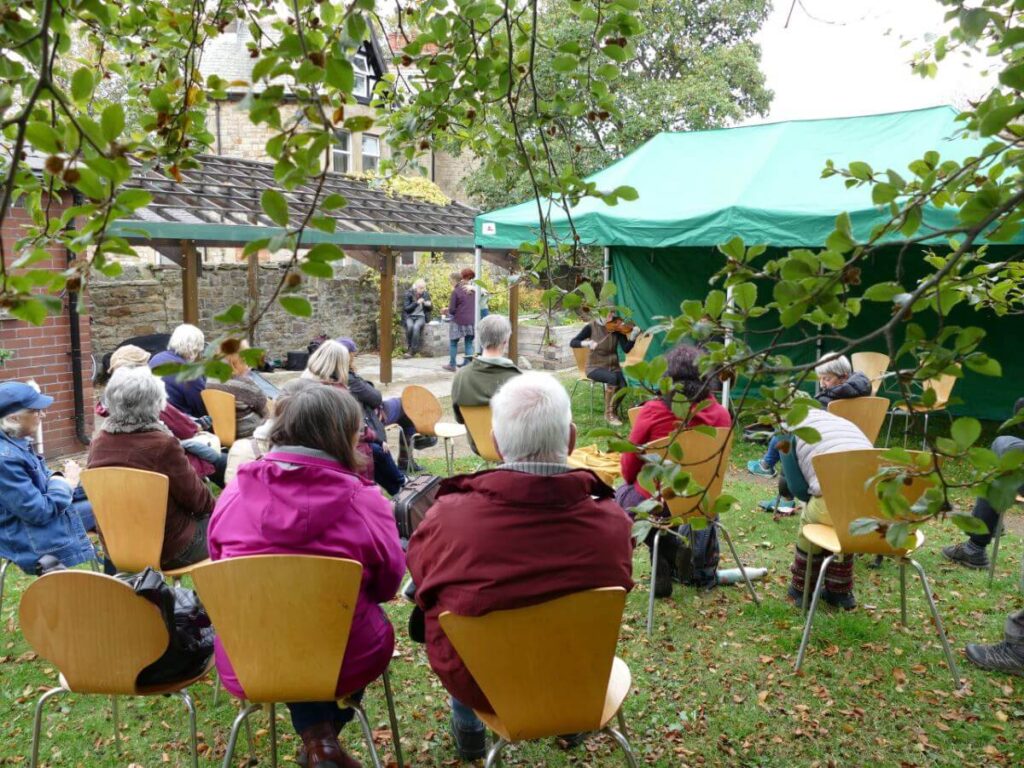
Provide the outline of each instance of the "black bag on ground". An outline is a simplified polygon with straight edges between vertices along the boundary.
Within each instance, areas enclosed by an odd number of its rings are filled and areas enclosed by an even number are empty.
[[[400,538],[402,539],[404,548],[415,529],[423,519],[428,509],[433,505],[442,478],[430,475],[411,476],[399,492],[392,498],[393,510]]]
[[[134,589],[136,594],[157,605],[168,631],[170,640],[167,648],[161,657],[140,672],[136,682],[140,687],[175,682],[192,678],[202,673],[214,651],[214,641],[215,633],[208,616],[198,596],[194,591],[168,585],[161,574],[150,567],[140,573],[120,576]]]

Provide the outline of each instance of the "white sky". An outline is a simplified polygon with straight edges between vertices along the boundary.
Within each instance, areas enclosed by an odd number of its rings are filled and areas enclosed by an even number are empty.
[[[968,67],[960,55],[946,57],[935,79],[925,79],[911,73],[909,63],[915,51],[926,47],[925,35],[939,35],[943,30],[944,7],[934,0],[799,0],[786,29],[786,18],[793,0],[773,0],[774,8],[757,39],[762,47],[762,67],[774,96],[768,117],[747,119],[746,124],[806,118],[833,117],[899,111],[946,103],[963,106],[966,97],[974,97],[985,91],[983,65],[977,61]]]

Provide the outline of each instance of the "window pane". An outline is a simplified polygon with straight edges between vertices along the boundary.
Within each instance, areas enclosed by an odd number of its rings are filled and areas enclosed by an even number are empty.
[[[332,154],[332,165],[333,171],[339,173],[348,173],[350,170],[350,153],[336,150]]]
[[[362,166],[364,171],[375,171],[379,167],[380,155],[380,141],[379,137],[366,134],[362,134]]]

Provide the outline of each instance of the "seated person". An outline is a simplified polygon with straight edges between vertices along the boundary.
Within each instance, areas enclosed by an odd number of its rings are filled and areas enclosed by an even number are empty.
[[[201,478],[208,478],[220,487],[224,486],[224,473],[226,466],[226,456],[208,441],[198,434],[202,431],[195,420],[168,403],[160,414],[160,420],[181,443],[193,468]],[[150,359],[150,353],[143,349],[132,345],[122,345],[109,358],[109,374],[122,367],[131,368],[146,367]],[[108,416],[107,408],[102,399],[96,404],[95,413],[104,418]]]
[[[727,428],[732,426],[732,419],[727,409],[718,403],[712,391],[712,382],[700,373],[701,348],[682,342],[665,355],[667,366],[666,372],[676,385],[673,394],[647,401],[641,406],[629,436],[630,443],[640,446],[677,432],[683,422],[687,428],[702,425]],[[717,529],[710,526],[694,533],[695,551],[674,535],[663,535],[659,543],[659,560],[655,590],[656,597],[670,597],[673,576],[700,587],[713,587],[717,582],[718,549]],[[636,481],[644,463],[637,453],[623,453],[620,462],[624,483],[616,492],[616,499],[627,511],[651,496]],[[653,558],[654,531],[646,541]],[[682,526],[679,533],[689,539],[689,526]],[[692,568],[695,560],[700,567]]]
[[[987,569],[990,565],[987,548],[992,540],[999,522],[999,514],[985,497],[977,497],[971,514],[984,522],[988,530],[986,534],[971,534],[965,541],[943,548],[942,552],[945,557],[953,562],[970,568]],[[1000,458],[1011,452],[1024,452],[1024,439],[1008,435],[1003,435],[996,438],[991,446],[991,450]],[[1024,407],[1024,398],[1019,398],[1015,404],[1013,413],[1018,414]],[[1017,491],[1024,494],[1024,485]]]
[[[347,347],[335,340],[326,340],[317,347],[308,360],[307,367],[301,375],[302,378],[326,384],[334,388],[349,392],[350,366],[350,355]],[[392,496],[406,483],[405,475],[395,462],[383,440],[364,420],[364,428],[359,439],[359,450],[372,460],[361,470],[365,476],[371,478]]]
[[[105,353],[101,360],[101,370],[95,371],[93,381],[94,385],[105,385],[113,369],[112,361],[115,354],[123,347],[130,346],[145,352],[147,364],[150,357],[167,349],[171,334],[161,333],[155,333],[131,337],[119,343],[113,352]]]
[[[870,396],[872,392],[870,379],[864,374],[853,370],[849,359],[844,355],[824,361],[815,367],[815,373],[818,379],[818,391],[814,397],[825,408],[834,400]],[[773,434],[763,458],[759,460],[750,460],[747,464],[748,471],[756,476],[772,477],[776,475],[776,467],[780,460],[778,445],[780,437]],[[795,503],[787,493],[780,493],[780,498],[760,505],[765,509],[793,510]]]
[[[441,629],[438,619],[443,610],[476,617],[500,609],[524,607],[586,589],[616,586],[632,588],[631,520],[612,498],[612,490],[588,470],[573,470],[565,464],[576,438],[566,389],[548,374],[526,373],[509,380],[491,400],[494,443],[506,462],[496,469],[442,480],[435,502],[411,538],[408,551],[409,570],[417,587],[415,600],[425,615],[425,632],[429,662],[452,697],[452,728],[460,755],[467,760],[483,757],[485,749],[484,727],[472,710],[494,711]]]
[[[423,279],[417,279],[403,297],[402,321],[406,337],[406,351],[403,357],[411,358],[418,354],[422,347],[422,335],[424,326],[430,322],[430,318],[433,307],[431,298]]]
[[[251,437],[255,429],[266,420],[269,414],[268,398],[258,384],[251,378],[252,370],[239,353],[250,347],[244,339],[240,344],[238,351],[224,356],[224,361],[230,365],[233,373],[232,378],[224,382],[214,381],[208,382],[207,388],[226,392],[235,396],[236,426],[236,440]]]
[[[149,367],[153,369],[166,364],[181,364],[192,363],[199,359],[205,348],[205,338],[203,332],[195,326],[187,324],[177,326],[169,339],[167,350],[154,355],[149,362]],[[175,407],[197,420],[207,416],[207,411],[200,392],[206,387],[206,378],[202,376],[185,381],[179,380],[177,374],[163,376],[168,401]]]
[[[90,445],[88,467],[124,467],[156,472],[168,476],[169,484],[163,544],[160,557],[162,569],[167,570],[184,567],[207,559],[206,532],[209,516],[214,506],[214,499],[207,487],[191,466],[180,443],[160,421],[160,414],[166,404],[165,385],[146,368],[118,368],[112,376],[104,394],[109,414],[100,431]]]
[[[813,445],[793,436],[785,438],[795,443],[795,455],[799,473],[797,477],[787,476],[787,482],[794,491],[805,486],[808,503],[802,509],[796,531],[802,531],[803,526],[813,523],[832,524],[812,462],[814,456],[841,451],[867,449],[873,447],[858,427],[851,422],[824,410],[812,409],[798,426],[814,428],[822,438]],[[788,597],[798,605],[802,604],[805,577],[807,573],[807,559],[811,558],[810,582],[807,588],[813,590],[825,556],[822,550],[799,533],[796,544],[794,561],[791,567],[792,580],[788,592]],[[828,604],[848,610],[856,608],[853,586],[854,564],[851,556],[843,560],[833,560],[826,572],[822,597]]]
[[[620,350],[626,354],[633,348],[635,339],[640,333],[639,327],[634,327],[633,332],[628,335],[618,332],[611,332],[605,327],[610,321],[594,316],[570,342],[570,346],[576,348],[585,347],[590,350],[586,370],[588,378],[606,385],[604,389],[605,408],[604,413],[606,421],[613,426],[621,426],[622,422],[616,413],[614,395],[618,389],[626,386],[625,377],[621,369],[618,355]]]
[[[37,562],[44,556],[52,556],[68,567],[95,559],[96,555],[86,531],[95,527],[91,507],[82,494],[78,494],[80,500],[74,501],[79,469],[75,462],[66,462],[64,476],[50,472],[42,458],[35,453],[31,444],[43,417],[43,411],[53,403],[53,398],[39,392],[31,385],[15,381],[0,382],[0,556],[11,561],[28,574],[37,574]]]
[[[459,407],[463,406],[488,406],[492,397],[505,382],[522,373],[513,361],[507,358],[508,346],[511,333],[511,325],[505,316],[491,314],[481,320],[478,326],[477,338],[482,348],[482,354],[474,357],[468,365],[459,370],[453,380],[451,398],[454,413],[457,423],[465,423]],[[471,436],[466,434],[473,452],[478,453]]]
[[[209,527],[210,556],[214,560],[264,554],[300,554],[352,559],[363,565],[363,577],[336,689],[337,695],[353,694],[358,702],[365,687],[387,670],[394,648],[394,630],[380,605],[396,594],[406,567],[391,508],[374,485],[358,473],[364,457],[354,449],[362,426],[362,411],[355,399],[340,389],[312,386],[281,399],[271,434],[272,449],[260,461],[246,464],[220,497]],[[337,734],[355,714],[332,701],[288,703],[293,725],[304,744],[297,762],[310,766],[358,767],[359,763],[341,747]],[[216,647],[217,667],[225,688],[241,698],[245,695],[219,638]],[[308,631],[316,633],[316,616],[311,616]]]

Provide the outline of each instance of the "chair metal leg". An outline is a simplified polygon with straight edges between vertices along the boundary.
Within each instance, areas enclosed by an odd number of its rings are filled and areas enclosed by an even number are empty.
[[[7,570],[10,565],[11,561],[0,557],[0,619],[2,619],[3,598],[6,574]]]
[[[616,715],[619,725],[619,729],[622,735],[628,739],[629,735],[627,726],[621,706]]]
[[[48,690],[41,695],[37,702],[34,713],[33,730],[30,761],[29,768],[36,768],[38,764],[38,756],[41,731],[41,725],[43,706],[48,699],[58,694],[67,692],[66,688],[60,686]]]
[[[271,764],[272,768],[277,768],[277,740],[276,717],[276,707],[274,703],[270,703],[268,710],[269,728],[271,759]]]
[[[911,420],[911,416],[909,412],[905,416],[904,436],[903,443],[903,447],[906,448],[909,433],[909,429]]]
[[[924,569],[917,561],[910,559],[909,563],[917,572],[930,608],[933,619],[942,644],[947,663],[954,680],[954,687],[959,688],[961,684],[961,680],[956,663],[943,627]]]
[[[451,477],[453,473],[454,453],[454,441],[450,438],[444,437],[444,446],[447,472],[447,476]],[[449,444],[451,441],[451,449],[449,454]]]
[[[626,756],[627,765],[631,768],[637,768],[638,764],[634,753],[626,737],[616,729],[610,726],[606,726],[604,731],[613,737]]]
[[[364,710],[361,705],[349,701],[346,705],[352,708],[359,723],[367,745],[374,768],[383,768],[374,745],[372,731]]]
[[[802,597],[802,616],[806,616],[810,600],[810,596],[812,591],[810,584],[812,569],[813,554],[808,551],[805,571],[804,586]]]
[[[256,764],[255,752],[248,720],[249,715],[259,707],[255,704],[247,704],[243,703],[241,710],[234,720],[232,726],[226,748],[222,768],[232,768],[232,760],[238,736],[239,729],[244,723],[246,727],[249,741],[251,764]]]
[[[219,674],[215,674],[215,687],[212,706],[216,708],[218,701],[219,695],[221,688],[221,683]]]
[[[187,690],[183,690],[175,692],[183,701],[187,710],[189,719],[190,735],[190,742],[193,768],[198,768],[198,753],[196,712],[193,700]]]
[[[929,420],[929,413],[925,411],[924,418],[924,425],[922,437],[922,450],[926,450],[927,446],[927,439]]]
[[[656,532],[652,549],[652,558],[650,587],[648,611],[647,616],[647,632],[649,638],[652,634],[653,628],[654,607],[655,599],[655,588],[658,560],[659,544],[662,533]]]
[[[485,764],[485,768],[492,768],[492,766],[500,765],[500,754],[508,743],[504,738],[499,738],[497,742],[494,743],[488,752]]]
[[[713,523],[723,534],[734,558],[740,570],[750,594],[755,604],[760,605],[760,601],[745,568],[742,563],[736,551],[728,531],[717,521]]]
[[[112,709],[112,713],[114,733],[114,741],[115,749],[119,757],[121,754],[120,739],[119,708],[117,696],[111,696]]]
[[[1000,541],[1004,533],[1003,520],[1005,513],[1001,513],[998,517],[993,538],[993,550],[989,568],[989,576],[988,585],[991,586],[993,582],[1000,545]]]
[[[404,761],[402,751],[400,734],[390,679],[388,670],[386,669],[383,674],[382,678],[384,686],[387,706],[398,768],[404,768]]]
[[[902,626],[907,627],[906,582],[906,565],[905,561],[901,559],[899,566],[900,592],[901,608],[901,620]]]
[[[888,420],[886,435],[885,446],[889,448],[891,433],[892,426],[895,416],[895,414],[891,411],[887,414]]]
[[[795,670],[800,671],[809,639],[811,628],[825,578],[825,573],[827,568],[835,558],[836,554],[831,554],[823,561],[811,600],[810,608],[805,625],[796,663]]]

